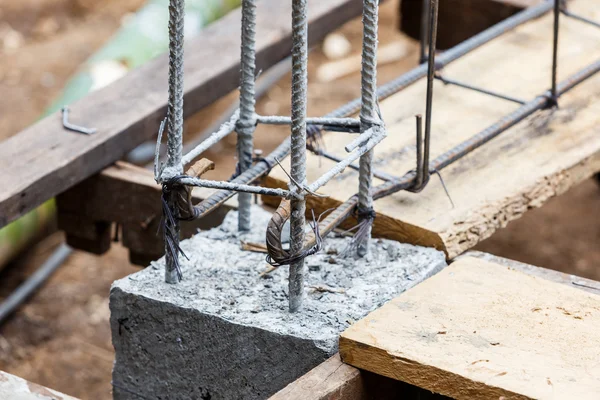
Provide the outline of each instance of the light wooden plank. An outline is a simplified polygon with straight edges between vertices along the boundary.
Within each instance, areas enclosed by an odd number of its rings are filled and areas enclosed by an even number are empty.
[[[88,136],[67,131],[62,128],[60,114],[53,114],[0,144],[0,228],[54,196],[121,158],[130,150],[157,132],[159,122],[166,114],[168,57],[163,55],[106,88],[94,93],[72,105],[71,118],[79,124],[97,128],[98,133]],[[238,9],[206,29],[186,45],[185,94],[185,114],[190,115],[237,87],[239,70],[240,13]],[[264,69],[286,57],[291,48],[291,2],[276,0],[261,0],[258,5],[257,69]],[[362,12],[362,2],[358,0],[309,0],[309,40],[311,45],[317,43],[328,32]]]
[[[600,296],[543,279],[530,276],[502,265],[471,257],[464,257],[433,277],[401,295],[347,329],[340,337],[340,352],[343,362],[458,399],[525,398],[548,399],[596,399],[600,394],[600,335]]]
[[[0,398],[4,399],[23,400],[78,400],[75,398],[56,391],[31,382],[29,382],[19,377],[0,371]]]
[[[359,393],[363,398],[373,399],[396,398],[400,393],[408,398],[417,398],[422,399],[437,398],[428,391],[418,391],[415,387],[411,393],[408,386],[394,385],[387,381],[388,378],[370,373],[342,363],[339,353],[333,357],[316,367],[305,375],[287,386],[269,400],[287,399],[320,400],[326,399],[347,400],[356,400],[355,393]],[[477,251],[468,251],[463,257],[477,258],[499,264],[535,277],[562,284],[595,294],[600,294],[600,282],[578,277],[560,272],[531,265]]]
[[[436,175],[432,176],[429,186],[419,194],[401,192],[377,201],[374,207],[379,214],[374,227],[374,235],[444,250],[452,258],[470,248],[532,207],[539,207],[551,197],[558,195],[600,170],[600,75],[596,75],[560,99],[560,109],[543,111],[527,119],[463,159],[441,171],[455,205],[453,209]],[[443,72],[447,77],[528,100],[541,94],[550,87],[552,32],[552,15],[546,15],[502,36],[445,68]],[[517,108],[516,104],[454,86],[444,86],[436,81],[433,105],[432,142],[432,159],[494,123]],[[375,167],[391,174],[400,175],[415,168],[415,115],[424,113],[426,83],[423,79],[402,92],[382,102],[381,107],[390,135],[375,150]],[[559,79],[564,79],[600,58],[600,30],[574,20],[562,17],[560,29]],[[331,182],[321,190],[329,199],[310,198],[309,208],[314,207],[317,214],[344,201],[356,192],[358,187],[358,173],[348,169],[345,174]],[[351,140],[345,133],[326,134],[324,141],[327,150],[339,156],[345,156],[343,146]],[[575,0],[569,4],[573,11],[600,21],[600,9],[594,2]],[[313,181],[334,164],[310,154],[308,160],[308,181]],[[278,169],[274,169],[268,184],[282,187],[289,179]]]

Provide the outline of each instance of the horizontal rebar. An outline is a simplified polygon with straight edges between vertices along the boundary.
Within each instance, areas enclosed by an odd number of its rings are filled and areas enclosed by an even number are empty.
[[[366,143],[376,134],[375,130],[371,129],[369,129],[361,134],[357,137],[351,142],[349,144],[345,146],[345,150],[349,153],[353,151],[357,148],[364,145]]]
[[[513,97],[482,88],[481,88],[455,80],[449,79],[441,75],[436,75],[435,78],[439,80],[446,85],[452,85],[484,94],[501,99],[517,103],[522,105],[526,103],[526,101]]]
[[[369,151],[386,137],[384,128],[379,126],[374,126],[364,133],[370,132],[370,138],[365,144],[354,151],[346,158],[337,163],[337,164],[309,186],[309,190],[313,192],[323,186],[334,177],[342,172],[351,164]]]
[[[360,127],[360,120],[355,118],[339,118],[317,117],[308,117],[306,120],[307,125],[323,125],[345,127]],[[257,116],[257,123],[276,125],[291,125],[291,118],[286,116]]]
[[[215,189],[220,189],[229,190],[237,192],[248,193],[286,198],[296,198],[298,195],[287,190],[274,188],[269,188],[222,181],[207,180],[193,177],[184,176],[176,179],[179,184],[186,186],[191,186]]]
[[[600,28],[600,23],[597,22],[579,15],[573,13],[566,9],[561,10],[564,15],[576,20],[589,24],[598,28]]]
[[[218,131],[217,131],[212,134],[205,140],[193,149],[182,158],[183,166],[188,164],[201,154],[217,143],[222,139],[235,131],[236,124],[239,118],[240,109],[237,109],[233,114],[229,120],[222,124]]]
[[[335,162],[339,162],[343,160],[343,158],[337,156],[326,151],[322,149],[317,149],[307,145],[307,149],[308,149],[315,154]],[[373,173],[374,177],[384,181],[392,181],[398,178],[381,170],[373,169]],[[357,171],[359,170],[359,165],[354,163],[348,165],[348,168]]]
[[[541,16],[551,10],[553,5],[549,0],[540,4],[526,9],[483,31],[441,54],[437,59],[436,65],[438,70],[512,29],[524,23]],[[290,153],[290,138],[288,137],[262,162],[256,164],[251,168],[235,178],[232,182],[248,184],[258,179],[268,172],[272,166],[276,164],[276,160],[285,158]],[[384,99],[402,90],[427,75],[427,64],[422,64],[414,69],[383,85],[377,90],[377,95],[380,100]],[[198,205],[199,216],[203,216],[215,210],[236,193],[232,191],[218,191]],[[356,113],[360,107],[360,99],[356,99],[326,115],[328,118],[343,117]],[[317,126],[308,126],[309,133],[315,134],[319,130]]]

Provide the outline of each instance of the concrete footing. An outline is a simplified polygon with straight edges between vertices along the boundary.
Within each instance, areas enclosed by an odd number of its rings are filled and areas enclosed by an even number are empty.
[[[350,238],[327,238],[322,251],[306,260],[306,287],[304,305],[299,313],[288,313],[287,280],[287,266],[263,275],[268,268],[264,254],[242,251],[240,244],[242,240],[255,243],[264,242],[265,229],[271,214],[257,207],[253,211],[253,227],[251,233],[241,236],[236,232],[237,215],[234,211],[228,215],[222,226],[199,234],[181,244],[189,259],[182,262],[184,278],[178,286],[164,283],[164,258],[144,270],[114,283],[110,297],[111,325],[116,358],[113,374],[114,399],[259,399],[268,397],[336,352],[339,333],[351,324],[390,299],[446,266],[444,254],[435,250],[382,240],[372,240],[367,258],[358,259],[344,253],[350,242]]]

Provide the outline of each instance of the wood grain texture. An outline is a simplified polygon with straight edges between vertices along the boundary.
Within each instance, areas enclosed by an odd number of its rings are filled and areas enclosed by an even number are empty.
[[[600,296],[531,276],[502,265],[471,257],[463,257],[435,276],[396,298],[347,329],[340,337],[340,353],[343,361],[357,367],[400,380],[458,399],[530,399],[596,399],[600,394],[600,338],[597,334],[600,328]]]
[[[25,380],[19,377],[0,371],[0,398],[4,399],[23,400],[77,400],[77,399],[59,392]]]
[[[419,391],[417,388],[406,385],[393,385],[383,377],[342,363],[339,353],[333,357],[290,384],[272,398],[276,400],[289,398],[293,399],[316,400],[326,399],[347,400],[355,400],[355,393],[359,393],[364,399],[370,399],[399,398],[400,394],[408,398],[431,399],[446,398],[424,390]],[[594,281],[555,271],[495,256],[490,254],[477,251],[470,251],[458,258],[467,257],[476,258],[502,265],[524,273],[531,276],[566,285],[581,290],[600,295],[600,282]],[[345,390],[352,387],[352,391]],[[378,377],[379,381],[373,382]]]
[[[469,249],[531,208],[540,206],[550,198],[560,194],[600,170],[600,75],[596,75],[560,98],[560,109],[539,112],[441,172],[454,204],[454,209],[435,174],[427,188],[419,194],[400,192],[374,202],[378,214],[372,233],[377,236],[424,246],[432,246],[445,251],[450,259]],[[530,99],[546,91],[550,84],[552,15],[546,15],[500,37],[445,68],[443,72],[447,77],[521,98]],[[454,86],[445,86],[437,80],[434,91],[432,133],[432,159],[486,128],[517,108],[516,104]],[[424,79],[380,104],[389,135],[375,150],[375,167],[391,174],[400,175],[415,168],[415,114],[424,114],[426,85]],[[562,18],[559,60],[559,79],[564,79],[600,58],[600,31],[572,19]],[[330,197],[323,200],[311,198],[309,206],[318,213],[344,201],[358,190],[358,173],[348,169],[344,174],[328,183],[320,192]],[[351,139],[346,134],[332,133],[324,136],[325,149],[339,156],[345,156],[343,148]],[[313,181],[334,164],[310,154],[308,160],[308,181]],[[574,11],[600,21],[600,8],[590,1],[576,0],[569,4]],[[272,186],[282,186],[287,183],[287,176],[275,168],[267,182]]]
[[[161,186],[155,183],[152,171],[124,162],[118,162],[64,192],[57,197],[59,228],[67,233],[69,244],[78,249],[98,254],[107,251],[111,246],[110,223],[118,223],[122,228],[122,242],[129,250],[132,263],[145,266],[152,260],[160,258],[164,253],[164,246],[162,235],[158,234],[160,221],[162,216],[161,193]],[[230,210],[236,207],[235,200],[229,200],[224,206],[204,218],[182,224],[182,238],[189,238],[199,229],[208,229],[219,225]],[[199,188],[193,188],[193,202],[197,203],[206,198],[213,190]],[[204,160],[200,169],[209,167],[210,162]],[[98,227],[104,227],[109,229],[100,231]]]
[[[351,366],[342,363],[339,354],[337,354],[315,368],[271,397],[270,400],[332,400],[336,399],[351,400],[363,400],[367,398],[364,383],[359,370]]]
[[[156,133],[161,119],[166,115],[168,57],[163,55],[108,87],[98,91],[71,105],[71,118],[79,124],[96,128],[98,133],[89,136],[63,130],[59,113],[51,115],[0,144],[0,228],[49,199],[123,157],[127,152]],[[186,45],[185,84],[185,116],[194,113],[237,87],[239,79],[240,10],[236,10],[207,28]],[[257,70],[264,69],[287,57],[291,46],[291,2],[276,0],[263,0],[258,3]],[[326,1],[310,0],[309,5],[309,40],[311,45],[318,42],[329,31],[361,13],[363,4],[358,0],[332,0]]]

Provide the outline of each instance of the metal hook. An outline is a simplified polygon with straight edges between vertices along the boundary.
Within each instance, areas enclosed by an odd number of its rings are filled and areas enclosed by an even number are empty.
[[[68,130],[88,135],[94,134],[97,130],[94,128],[88,128],[73,124],[69,122],[69,109],[67,105],[62,108],[62,123],[64,128]]]

